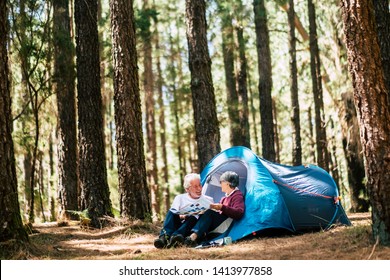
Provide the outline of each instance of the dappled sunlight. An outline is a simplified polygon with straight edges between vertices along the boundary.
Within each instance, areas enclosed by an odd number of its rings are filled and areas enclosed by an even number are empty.
[[[60,243],[64,246],[74,247],[87,248],[93,248],[104,251],[110,251],[118,249],[122,249],[126,246],[141,246],[146,247],[151,246],[150,236],[140,236],[133,238],[129,239],[125,238],[105,239],[98,239],[92,240],[88,239],[82,240],[77,240],[79,239],[67,241]]]

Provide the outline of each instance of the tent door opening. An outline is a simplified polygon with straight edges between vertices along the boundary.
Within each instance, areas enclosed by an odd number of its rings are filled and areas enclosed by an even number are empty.
[[[230,159],[229,161],[220,165],[216,167],[216,169],[209,173],[207,178],[202,190],[203,194],[214,198],[214,202],[219,202],[224,195],[221,189],[220,181],[220,177],[224,172],[228,171],[232,171],[236,172],[239,176],[239,188],[245,197],[246,191],[246,186],[247,176],[248,171],[246,163],[241,160],[237,159]]]

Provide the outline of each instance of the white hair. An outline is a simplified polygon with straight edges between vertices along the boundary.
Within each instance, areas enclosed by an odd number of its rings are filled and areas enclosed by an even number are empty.
[[[200,181],[200,175],[196,173],[189,173],[191,174],[187,174],[184,179],[184,186],[183,184],[184,189],[188,189],[190,186],[191,181],[195,180],[193,179],[199,179]]]

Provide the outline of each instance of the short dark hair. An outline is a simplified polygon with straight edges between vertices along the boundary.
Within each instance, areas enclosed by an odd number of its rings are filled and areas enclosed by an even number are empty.
[[[237,187],[239,184],[239,178],[238,174],[232,171],[227,171],[223,173],[220,178],[220,182],[224,181],[229,183],[229,185],[233,188]]]

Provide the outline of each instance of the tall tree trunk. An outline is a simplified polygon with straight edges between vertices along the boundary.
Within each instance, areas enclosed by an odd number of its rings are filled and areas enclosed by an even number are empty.
[[[118,172],[120,196],[120,207],[121,215],[125,217],[131,217],[141,219],[146,219],[151,213],[150,197],[149,190],[147,185],[142,126],[141,97],[140,99],[137,59],[135,27],[134,19],[133,0],[110,0],[111,24],[111,29],[113,46],[112,51],[114,67],[114,90],[116,133],[118,161]]]
[[[237,88],[239,111],[239,140],[237,144],[246,147],[251,148],[250,137],[249,113],[248,100],[247,72],[247,61],[245,51],[245,42],[243,32],[243,27],[238,25],[235,27],[236,35],[236,46],[239,52],[238,58],[237,69]]]
[[[112,102],[113,98],[112,96],[112,92],[110,89],[109,93],[109,97],[110,103],[108,107],[108,115],[110,116],[109,121],[109,139],[108,143],[109,147],[109,155],[110,153],[109,160],[109,169],[112,170],[114,169],[114,155],[115,151],[114,142],[115,129],[114,124],[115,121],[113,116],[114,114],[112,108],[113,107]]]
[[[157,102],[159,109],[159,114],[158,121],[160,128],[159,134],[160,138],[161,154],[163,166],[160,168],[162,169],[163,187],[162,191],[164,210],[165,214],[170,208],[170,202],[169,179],[168,165],[167,148],[166,130],[165,117],[165,110],[163,90],[164,83],[163,79],[160,56],[162,55],[160,47],[159,39],[158,26],[158,20],[156,16],[155,22],[156,26],[156,30],[154,34],[155,43],[155,47],[157,55],[156,59],[157,61],[157,84],[158,98]]]
[[[390,114],[388,103],[388,94],[385,82],[381,60],[380,51],[375,24],[374,11],[372,1],[356,0],[343,0],[341,4],[343,16],[344,30],[348,55],[349,68],[354,88],[354,100],[358,115],[361,139],[366,165],[367,187],[372,208],[372,222],[373,235],[381,244],[390,245],[390,206],[388,198],[390,197]]]
[[[153,11],[150,7],[148,0],[143,0],[144,5],[143,8],[143,24],[141,27],[141,35],[143,43],[143,63],[144,69],[143,78],[143,82],[145,93],[146,132],[146,138],[147,154],[146,163],[148,183],[151,189],[151,203],[153,214],[153,219],[156,220],[160,212],[159,201],[158,172],[157,163],[157,152],[155,114],[154,85],[153,63],[152,52],[152,33],[150,29],[152,22],[151,20]]]
[[[182,130],[182,135],[178,143],[180,144],[182,153],[181,158],[182,158],[181,183],[182,191],[185,191],[183,186],[184,182],[183,177],[189,172],[199,172],[198,155],[198,150],[196,142],[196,128],[194,128],[194,114],[193,93],[188,91],[188,74],[184,71],[185,67],[183,65],[183,58],[188,56],[187,50],[181,46],[182,37],[180,32],[176,32],[175,44],[177,45],[176,58],[175,58],[177,66],[177,83],[178,85],[176,95],[178,102],[175,106],[178,111],[178,115],[181,121],[178,128]],[[182,20],[178,19],[175,22],[176,29],[179,30],[183,28],[183,24]]]
[[[343,120],[341,123],[342,138],[342,142],[347,165],[348,179],[350,193],[351,207],[348,211],[355,212],[367,212],[369,209],[369,204],[366,187],[364,182],[365,174],[364,162],[361,142],[359,137],[360,133],[358,120],[353,98],[353,92],[346,92],[341,95],[343,103],[339,110],[339,118]]]
[[[309,134],[310,149],[310,153],[312,160],[312,162],[316,162],[316,147],[315,143],[314,130],[312,120],[312,106],[309,106],[308,109],[307,113],[308,113]]]
[[[335,134],[332,134],[330,142],[331,144],[331,149],[329,157],[330,161],[330,173],[337,185],[340,192],[341,187],[340,180],[339,168],[337,155],[337,151],[336,138]],[[334,123],[333,118],[330,118],[330,127],[332,131],[335,131]]]
[[[257,127],[257,123],[256,119],[257,111],[254,105],[254,94],[252,90],[252,86],[250,72],[249,70],[247,74],[248,80],[248,87],[250,110],[251,117],[253,130],[253,136],[255,147],[256,154],[258,155],[260,154],[260,150],[259,145]]]
[[[234,42],[234,36],[231,11],[229,6],[226,7],[226,3],[219,2],[219,11],[221,18],[221,22],[222,49],[223,59],[225,74],[225,82],[227,95],[226,99],[227,103],[227,107],[228,117],[230,126],[230,146],[237,146],[242,145],[240,139],[240,125],[239,121],[238,98],[236,87],[236,80],[234,62],[235,58],[234,49],[235,49]]]
[[[327,142],[324,111],[323,94],[320,66],[321,66],[318,44],[317,38],[316,15],[315,11],[315,7],[312,0],[308,0],[308,8],[310,31],[310,49],[311,65],[312,87],[314,99],[315,119],[316,142],[317,150],[317,162],[319,166],[323,168],[327,171],[329,171],[329,154],[327,146]]]
[[[259,83],[258,87],[260,99],[260,109],[262,132],[262,155],[266,160],[275,161],[276,157],[275,153],[274,132],[272,105],[272,72],[271,55],[269,43],[269,33],[267,23],[267,15],[264,0],[255,0],[253,1],[256,35],[256,41],[258,60]]]
[[[58,189],[54,186],[55,171],[54,162],[54,156],[53,145],[54,147],[53,139],[53,135],[57,132],[52,132],[51,134],[50,132],[49,145],[49,168],[48,172],[49,182],[49,195],[48,193],[50,212],[50,221],[55,221],[57,220],[56,207],[55,202],[57,199],[56,194],[57,196],[57,191],[54,190]]]
[[[302,165],[302,155],[300,119],[300,111],[298,91],[297,65],[296,56],[296,47],[295,24],[295,15],[294,0],[289,0],[288,18],[289,28],[289,42],[290,64],[290,81],[291,85],[290,89],[292,110],[291,116],[293,145],[292,146],[292,162],[294,166]]]
[[[30,213],[31,187],[31,166],[32,156],[30,150],[27,150],[24,155],[23,161],[24,179],[24,187],[25,203],[25,207],[24,209],[26,214]],[[24,127],[24,122],[22,119],[22,130]]]
[[[38,164],[39,162],[38,171],[38,188],[40,207],[41,213],[43,220],[44,223],[47,222],[46,215],[45,216],[44,199],[45,195],[44,186],[45,185],[44,182],[43,162],[42,155],[43,154],[40,150],[38,153]]]
[[[180,69],[181,64],[175,60],[180,59],[180,51],[178,55],[174,48],[174,41],[170,32],[169,39],[170,47],[170,51],[169,60],[171,67],[168,68],[172,83],[170,86],[170,90],[172,94],[171,110],[173,115],[174,121],[174,127],[175,127],[174,131],[175,147],[177,150],[179,168],[180,186],[183,186],[184,181],[185,169],[183,155],[183,148],[181,143],[182,141],[182,135],[180,129],[179,115],[180,111],[180,100],[181,102],[180,94],[178,94],[178,89],[176,85],[176,82],[178,74],[174,65],[178,64]],[[180,82],[181,78],[179,75],[178,79]]]
[[[298,16],[295,13],[294,18],[295,27],[303,40],[305,41],[309,40],[309,35],[303,26]],[[288,13],[289,7],[289,0],[276,0],[276,1],[285,12]]]
[[[57,118],[58,128],[57,134],[58,140],[58,190],[59,198],[60,216],[76,220],[77,216],[68,211],[78,211],[78,186],[77,163],[77,146],[75,84],[75,78],[76,76],[74,64],[74,46],[71,37],[69,9],[69,0],[62,0],[60,1],[53,1],[53,33],[54,55],[54,88],[57,98],[58,120]]]
[[[75,7],[77,70],[77,75],[79,131],[79,170],[81,193],[81,210],[87,209],[89,217],[91,220],[91,226],[97,228],[104,225],[104,220],[100,219],[106,215],[112,217],[110,195],[107,180],[107,171],[106,167],[102,108],[102,99],[100,87],[100,73],[99,48],[97,22],[97,10],[98,6],[96,0],[86,0],[84,1],[75,1]]]
[[[0,0],[0,139],[0,204],[0,242],[12,239],[16,239],[22,241],[28,241],[28,236],[23,226],[20,211],[18,198],[17,181],[12,134],[12,118],[11,109],[10,86],[9,80],[7,47],[8,37],[7,10],[6,0]]]
[[[280,162],[280,149],[281,151],[280,145],[279,130],[278,121],[278,117],[276,105],[275,99],[272,99],[272,106],[274,121],[274,126],[275,144],[275,162]]]
[[[390,105],[390,38],[390,19],[389,4],[389,0],[374,0],[373,2],[374,6],[376,25],[378,36],[378,40],[380,47],[381,53],[382,65],[384,73],[385,82],[387,87],[388,95],[389,107]]]
[[[112,125],[112,113],[111,106],[112,98],[111,89],[106,89],[106,62],[107,58],[104,51],[106,43],[106,32],[105,28],[99,28],[99,27],[104,20],[104,14],[102,4],[102,0],[97,0],[98,6],[97,19],[99,24],[98,25],[99,50],[100,64],[100,79],[102,102],[103,130],[106,133],[108,127],[110,129],[110,125]],[[104,140],[106,159],[107,163],[106,164],[108,169],[111,170],[113,169],[112,137],[113,137],[111,129],[105,134]]]
[[[30,96],[30,101],[32,109],[35,128],[34,139],[33,151],[32,156],[31,175],[30,179],[31,193],[31,197],[29,209],[30,210],[29,215],[29,222],[34,224],[35,218],[35,188],[37,183],[36,180],[37,160],[38,152],[38,148],[40,133],[39,115],[38,98],[38,93],[33,90],[29,83],[28,91]],[[27,69],[24,70],[27,71]]]
[[[188,147],[188,160],[191,173],[192,172],[199,173],[201,170],[198,169],[197,150],[196,145],[194,145],[195,141],[192,129],[188,128],[186,130],[186,144]]]
[[[189,51],[189,66],[191,74],[191,86],[195,125],[197,147],[198,151],[198,156],[199,170],[201,171],[213,157],[221,151],[220,144],[220,136],[216,108],[214,90],[211,73],[211,62],[208,50],[207,39],[207,27],[205,11],[206,5],[204,0],[186,0],[187,36]]]

